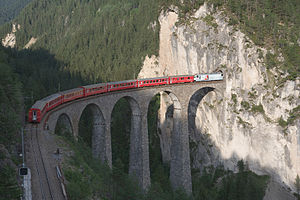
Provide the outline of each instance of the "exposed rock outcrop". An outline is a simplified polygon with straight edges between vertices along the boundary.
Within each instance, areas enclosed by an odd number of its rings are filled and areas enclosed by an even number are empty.
[[[28,43],[24,46],[24,49],[28,49],[29,48],[34,44],[36,43],[37,39],[37,38],[32,37]]]
[[[12,24],[12,32],[7,34],[5,38],[3,39],[2,40],[2,45],[5,47],[9,47],[14,48],[16,44],[16,37],[15,33],[22,27],[18,24],[19,25],[15,24]]]
[[[275,85],[276,79],[284,74],[277,69],[269,70],[265,68],[263,63],[266,50],[256,46],[241,32],[227,23],[227,19],[221,11],[214,12],[205,4],[196,12],[192,18],[179,25],[174,24],[179,21],[177,14],[173,11],[162,13],[159,20],[161,26],[160,37],[160,49],[158,58],[153,56],[144,62],[149,64],[144,66],[139,76],[145,77],[212,72],[222,70],[225,74],[226,90],[209,92],[200,102],[196,112],[195,126],[191,128],[190,139],[191,143],[192,167],[201,169],[205,166],[223,164],[227,169],[235,170],[237,161],[243,159],[251,170],[259,174],[268,174],[275,180],[292,188],[296,175],[300,173],[300,123],[299,119],[285,127],[278,124],[279,119],[287,120],[293,109],[300,105],[300,80],[286,82],[280,86]],[[161,127],[161,134],[169,134],[168,127]],[[163,154],[167,155],[168,150],[162,149]],[[162,116],[166,110],[160,110]],[[150,66],[149,63],[157,63]],[[154,68],[156,72],[152,73]]]

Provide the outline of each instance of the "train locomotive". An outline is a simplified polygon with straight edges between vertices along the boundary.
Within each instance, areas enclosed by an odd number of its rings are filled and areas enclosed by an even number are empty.
[[[216,72],[218,73],[213,73],[190,75],[184,75],[164,77],[151,78],[134,80],[129,80],[116,82],[102,83],[84,86],[60,92],[54,94],[37,101],[30,109],[28,115],[28,121],[31,123],[39,123],[47,112],[62,104],[78,99],[83,98],[94,95],[111,92],[130,89],[137,88],[150,87],[163,85],[174,84],[187,83],[198,82],[215,81],[219,81],[223,80],[223,72]]]

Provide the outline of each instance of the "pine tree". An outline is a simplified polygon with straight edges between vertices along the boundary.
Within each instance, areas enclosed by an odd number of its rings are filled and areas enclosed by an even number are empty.
[[[295,184],[294,182],[297,192],[297,199],[300,200],[300,179],[298,173],[295,180]]]

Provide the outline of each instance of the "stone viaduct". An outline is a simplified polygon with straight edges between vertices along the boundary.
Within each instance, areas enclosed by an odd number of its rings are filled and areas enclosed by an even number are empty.
[[[132,111],[131,122],[129,166],[129,174],[135,176],[138,180],[141,186],[146,190],[150,185],[150,177],[147,116],[149,104],[152,98],[157,94],[164,92],[169,95],[173,102],[173,128],[171,140],[170,180],[172,188],[184,188],[187,193],[192,193],[192,188],[190,162],[189,137],[189,128],[195,124],[195,115],[197,107],[202,98],[209,92],[213,91],[221,95],[222,91],[225,87],[223,81],[217,82],[201,82],[185,84],[164,85],[157,87],[148,87],[137,89],[132,89],[108,93],[77,100],[62,105],[47,113],[40,125],[46,130],[54,134],[57,121],[63,117],[68,122],[75,139],[78,135],[79,121],[82,113],[87,106],[92,107],[93,119],[92,146],[93,156],[99,158],[111,167],[112,165],[111,128],[111,116],[114,106],[121,98],[125,98],[129,103]]]

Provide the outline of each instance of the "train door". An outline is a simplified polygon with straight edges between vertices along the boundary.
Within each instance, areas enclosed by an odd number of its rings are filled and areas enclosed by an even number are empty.
[[[33,110],[32,115],[32,119],[33,121],[37,121],[37,111],[35,110]]]

